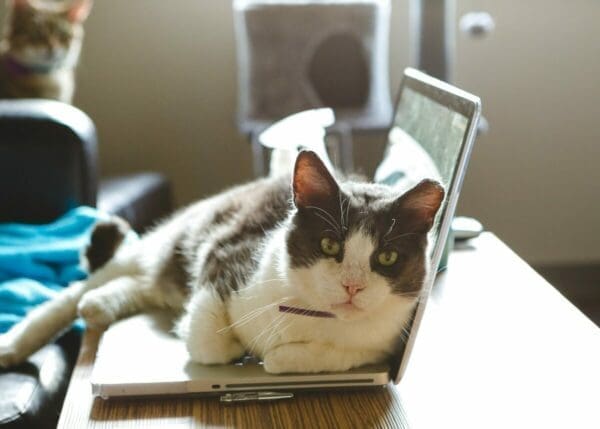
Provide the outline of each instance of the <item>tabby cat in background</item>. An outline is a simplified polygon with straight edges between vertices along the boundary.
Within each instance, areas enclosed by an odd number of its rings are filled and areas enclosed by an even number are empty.
[[[70,0],[66,1],[48,0],[7,0],[8,11],[2,40],[0,44],[0,98],[46,98],[71,103],[74,91],[74,71],[78,61],[83,37],[83,23],[91,10],[92,0]]]

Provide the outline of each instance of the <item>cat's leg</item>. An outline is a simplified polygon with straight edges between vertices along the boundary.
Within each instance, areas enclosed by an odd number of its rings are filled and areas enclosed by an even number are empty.
[[[326,371],[345,371],[351,368],[370,363],[374,363],[384,357],[382,353],[373,350],[345,349],[339,349],[327,344],[310,342],[312,343],[289,343],[280,345],[268,351],[265,355],[263,360],[265,370],[270,373],[307,372],[312,373]]]
[[[156,288],[149,287],[143,280],[143,276],[123,276],[112,280],[106,284],[101,288],[90,291],[83,296],[78,306],[78,312],[85,320],[89,326],[106,326],[115,321],[130,315],[135,314],[149,308],[162,307],[163,300]]]
[[[83,293],[86,287],[85,282],[75,282],[63,290],[54,298],[35,308],[28,313],[25,318],[15,325],[5,333],[0,336],[0,367],[9,367],[23,362],[27,357],[47,343],[54,337],[69,327],[76,317],[76,307],[78,299]]]
[[[31,310],[24,318],[7,332],[0,335],[0,367],[6,367],[18,364],[22,362],[33,353],[69,327],[77,315],[77,305],[81,298],[86,292],[102,285],[114,277],[130,269],[129,267],[115,264],[109,264],[91,275],[87,280],[75,282],[62,290],[52,299]]]
[[[209,289],[201,289],[194,294],[188,304],[186,312],[177,325],[176,330],[179,336],[185,340],[187,349],[193,361],[204,364],[218,364],[227,363],[244,355],[244,349],[235,336],[231,328],[226,307],[220,296]]]

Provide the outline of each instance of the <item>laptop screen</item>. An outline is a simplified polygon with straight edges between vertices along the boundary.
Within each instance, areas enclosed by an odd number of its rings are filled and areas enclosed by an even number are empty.
[[[406,70],[392,125],[389,133],[385,159],[376,171],[375,180],[398,188],[398,192],[404,192],[425,178],[437,180],[443,185],[446,191],[446,196],[438,213],[430,235],[430,255],[433,272],[439,267],[446,240],[462,183],[480,111],[480,102],[478,98],[458,89],[411,69]],[[422,297],[416,312],[406,347],[400,355],[400,361],[392,365],[392,375],[401,363],[400,376],[405,366],[427,297],[433,282],[433,275],[429,283],[423,286]]]
[[[468,125],[468,118],[461,113],[457,112],[410,88],[405,88],[399,102],[394,120],[393,128],[399,127],[414,139],[427,152],[434,162],[445,185],[451,182]]]
[[[426,164],[430,171],[424,169],[416,173],[415,181],[427,178],[432,178],[441,182],[447,191],[452,182],[457,170],[460,153],[467,132],[469,119],[464,115],[409,87],[405,87],[398,104],[392,128],[390,132],[390,143],[402,136],[419,145],[423,150],[422,157],[429,157]],[[432,243],[431,252],[436,248],[435,244],[439,236],[440,222],[447,205],[447,198],[438,213],[431,236]]]

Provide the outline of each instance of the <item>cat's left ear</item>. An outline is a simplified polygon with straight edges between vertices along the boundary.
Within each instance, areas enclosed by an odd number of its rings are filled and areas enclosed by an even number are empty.
[[[67,16],[70,21],[76,23],[80,23],[86,20],[91,10],[93,2],[92,0],[74,0],[69,6],[67,12]]]
[[[394,210],[404,218],[408,228],[416,232],[428,232],[433,225],[434,220],[444,198],[445,194],[443,186],[435,180],[425,179],[410,190],[397,199],[394,205]]]
[[[293,185],[294,202],[297,208],[305,208],[311,206],[321,207],[331,202],[334,198],[338,198],[339,194],[339,186],[317,154],[311,151],[303,151],[298,154],[294,168]]]

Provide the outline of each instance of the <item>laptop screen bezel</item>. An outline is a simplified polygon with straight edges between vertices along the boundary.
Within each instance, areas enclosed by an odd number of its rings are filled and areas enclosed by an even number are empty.
[[[446,190],[446,204],[444,213],[440,220],[440,225],[436,244],[430,259],[431,269],[434,274],[440,262],[456,207],[476,133],[478,123],[481,111],[481,100],[476,96],[412,68],[406,68],[397,98],[390,128],[390,132],[395,125],[398,109],[405,88],[409,88],[446,107],[466,117],[468,121],[455,168],[455,172],[449,185]],[[428,280],[423,286],[411,324],[408,339],[401,350],[396,362],[392,364],[390,377],[396,384],[400,381],[406,370],[424,312],[436,275],[429,276]]]

